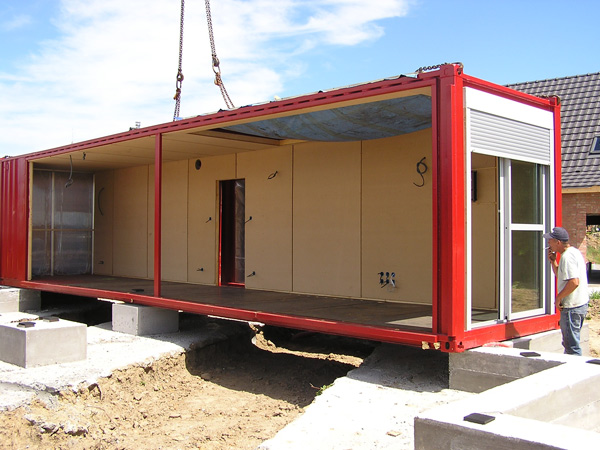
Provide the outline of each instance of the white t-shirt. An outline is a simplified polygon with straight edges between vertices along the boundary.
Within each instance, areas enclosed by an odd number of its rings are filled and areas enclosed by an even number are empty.
[[[570,279],[579,278],[579,285],[573,292],[562,300],[562,304],[564,308],[574,308],[585,304],[589,302],[587,275],[586,265],[582,255],[575,247],[568,247],[562,254],[560,260],[557,273],[557,293],[561,292],[564,287]]]

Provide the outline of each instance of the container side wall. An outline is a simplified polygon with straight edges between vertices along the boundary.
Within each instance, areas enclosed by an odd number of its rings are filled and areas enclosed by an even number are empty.
[[[2,255],[0,262],[0,272],[3,279],[25,280],[27,276],[28,248],[27,244],[28,230],[28,184],[28,162],[22,158],[17,159],[10,159],[2,162],[0,207],[1,211],[1,226],[0,247]]]

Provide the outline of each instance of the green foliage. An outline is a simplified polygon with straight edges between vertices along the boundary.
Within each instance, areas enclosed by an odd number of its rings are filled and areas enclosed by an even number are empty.
[[[316,395],[317,396],[321,395],[325,390],[333,385],[333,383],[330,383],[332,384],[322,386],[317,392]]]

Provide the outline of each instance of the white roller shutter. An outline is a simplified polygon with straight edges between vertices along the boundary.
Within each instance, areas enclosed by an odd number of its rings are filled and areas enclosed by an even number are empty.
[[[551,113],[540,109],[465,87],[466,125],[466,141],[468,151],[504,158],[529,162],[546,165],[551,165],[553,150],[553,122]]]

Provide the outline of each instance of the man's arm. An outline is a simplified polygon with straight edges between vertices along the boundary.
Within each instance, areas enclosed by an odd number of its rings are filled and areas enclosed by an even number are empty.
[[[562,300],[570,294],[576,290],[579,285],[579,278],[573,278],[569,279],[563,289],[557,294],[556,299],[556,304],[559,309],[562,309]]]

